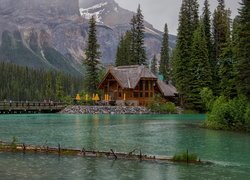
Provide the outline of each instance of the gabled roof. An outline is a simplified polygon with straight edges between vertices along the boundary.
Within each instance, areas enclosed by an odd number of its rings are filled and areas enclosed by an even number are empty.
[[[144,78],[148,78],[157,80],[157,77],[147,68],[143,65],[139,66],[140,65],[134,65],[132,66],[122,66],[114,67],[110,68],[109,72],[115,77],[122,88],[127,89],[134,89],[140,80],[140,79]]]
[[[174,86],[170,84],[166,84],[166,83],[158,79],[157,82],[159,88],[162,93],[165,97],[173,97],[177,95],[178,94],[177,90]]]

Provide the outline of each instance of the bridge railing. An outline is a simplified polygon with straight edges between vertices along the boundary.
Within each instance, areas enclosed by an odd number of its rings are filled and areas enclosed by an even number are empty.
[[[27,101],[0,101],[0,111],[3,110],[10,110],[8,111],[15,110],[25,110],[23,111],[32,110],[39,110],[37,111],[46,110],[62,110],[62,109],[67,106],[64,103],[60,102],[45,102]]]

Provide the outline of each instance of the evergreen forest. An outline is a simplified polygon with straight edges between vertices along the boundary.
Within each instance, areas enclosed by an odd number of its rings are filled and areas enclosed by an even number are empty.
[[[55,101],[64,101],[67,96],[75,97],[76,93],[80,91],[82,87],[82,78],[73,76],[59,72],[53,71],[37,70],[8,63],[0,63],[0,100],[25,101],[42,101],[46,100],[46,101],[50,100]],[[70,99],[70,97],[67,98]]]
[[[202,14],[199,18],[199,5],[197,0],[183,0],[179,16],[179,23],[176,48],[173,53],[171,61],[173,79],[181,98],[181,105],[187,109],[192,109],[201,112],[208,111],[208,119],[204,125],[208,127],[220,129],[250,129],[250,107],[249,103],[250,97],[250,22],[250,4],[249,0],[243,0],[240,4],[239,14],[233,21],[231,18],[231,10],[226,8],[224,0],[218,0],[218,5],[213,14],[210,11],[208,0],[205,0]]]

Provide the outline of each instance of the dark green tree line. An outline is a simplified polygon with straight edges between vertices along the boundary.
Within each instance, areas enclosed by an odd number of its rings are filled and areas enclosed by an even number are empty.
[[[61,90],[64,96],[69,96],[74,97],[76,93],[82,89],[82,77],[76,77],[58,72],[54,72],[42,70],[36,70],[29,68],[7,63],[0,63],[0,100],[6,100],[27,101],[25,100],[32,101],[38,101],[49,100],[58,101],[63,99],[56,96],[56,80],[60,75],[61,79]]]

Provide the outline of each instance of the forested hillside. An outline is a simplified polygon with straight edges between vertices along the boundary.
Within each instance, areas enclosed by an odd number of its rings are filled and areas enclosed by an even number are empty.
[[[23,101],[27,100],[32,101],[40,101],[47,100],[60,101],[64,100],[65,96],[69,96],[74,97],[82,88],[83,80],[70,75],[55,71],[54,72],[42,70],[36,70],[25,67],[22,67],[17,65],[6,63],[0,63],[0,100],[12,100]]]

